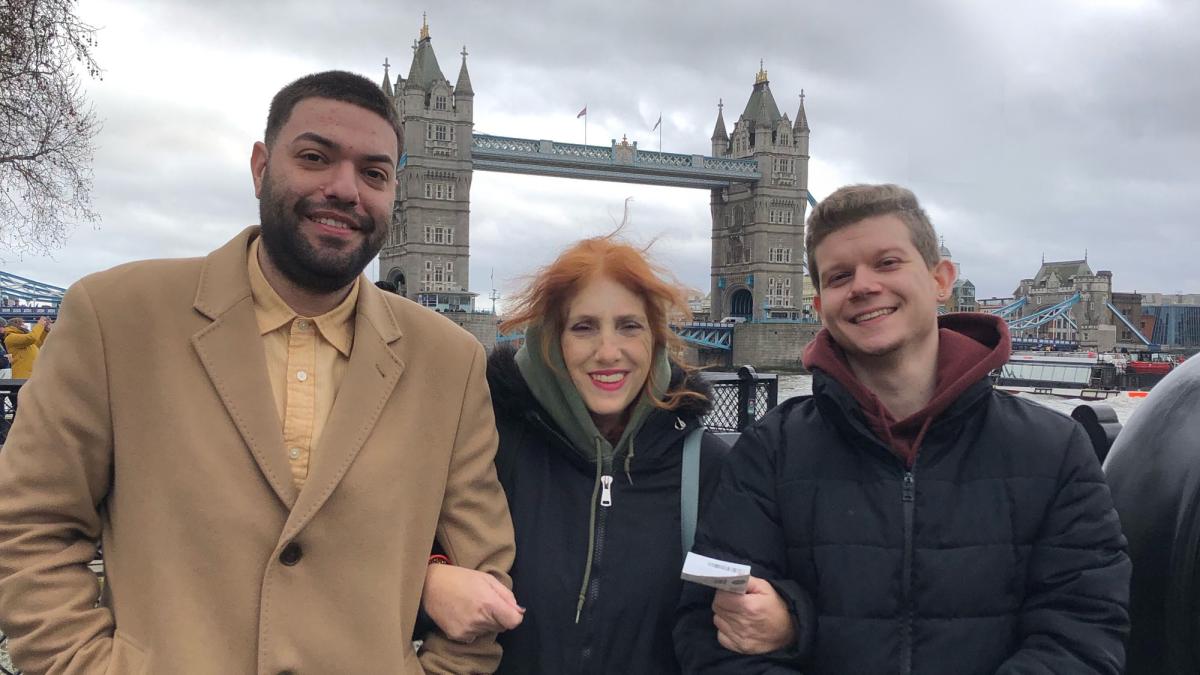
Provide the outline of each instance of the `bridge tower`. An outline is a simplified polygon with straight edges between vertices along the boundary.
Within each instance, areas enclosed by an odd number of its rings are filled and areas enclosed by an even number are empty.
[[[805,113],[803,91],[795,122],[780,113],[770,88],[766,71],[761,66],[748,101],[731,134],[727,133],[721,103],[711,141],[713,156],[757,160],[762,178],[752,183],[743,183],[711,191],[712,233],[711,316],[715,321],[727,316],[801,319],[804,265],[803,236],[808,194],[807,189],[810,132]]]
[[[380,255],[380,278],[396,282],[401,294],[429,307],[444,310],[470,309],[474,298],[469,290],[469,201],[473,169],[471,154],[474,95],[466,63],[466,47],[461,51],[462,61],[456,84],[452,86],[441,71],[431,43],[428,23],[423,20],[407,78],[397,77],[393,87],[386,62],[382,88],[393,100],[403,126],[405,140],[392,225]]]

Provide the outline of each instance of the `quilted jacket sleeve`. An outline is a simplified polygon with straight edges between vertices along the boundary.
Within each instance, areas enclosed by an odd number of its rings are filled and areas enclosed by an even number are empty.
[[[677,656],[685,673],[800,673],[814,634],[813,614],[808,594],[796,584],[786,581],[786,549],[775,494],[775,461],[780,443],[779,427],[781,416],[773,414],[743,434],[726,459],[715,493],[700,514],[694,552],[723,560],[751,564],[753,575],[769,580],[791,608],[800,633],[797,644],[793,648],[756,656],[741,655],[725,649],[717,641],[711,606],[714,590],[692,583],[684,583],[674,635]]]
[[[1043,520],[1040,532],[1030,555],[1027,592],[1020,616],[1019,630],[1021,637],[1019,648],[996,672],[1003,674],[1032,673],[1092,673],[1117,674],[1123,672],[1125,659],[1124,642],[1131,628],[1128,609],[1131,566],[1116,510],[1096,457],[1081,427],[1076,426],[1069,439],[1058,477],[1057,494]]]

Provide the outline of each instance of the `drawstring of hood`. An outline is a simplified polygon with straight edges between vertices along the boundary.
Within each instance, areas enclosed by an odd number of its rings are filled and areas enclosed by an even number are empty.
[[[600,500],[603,479],[610,474],[613,459],[624,450],[624,471],[631,484],[631,463],[635,454],[634,438],[655,405],[645,392],[639,395],[620,438],[615,446],[599,431],[567,370],[559,341],[554,339],[548,341],[548,349],[543,349],[543,325],[531,324],[526,328],[524,344],[517,352],[514,359],[522,376],[534,397],[545,409],[569,442],[570,449],[587,461],[595,463],[595,478],[589,516],[588,549],[578,598],[575,622],[579,622],[585,602],[595,554],[597,507]],[[652,365],[653,397],[662,400],[670,380],[670,365],[665,347],[655,353]]]

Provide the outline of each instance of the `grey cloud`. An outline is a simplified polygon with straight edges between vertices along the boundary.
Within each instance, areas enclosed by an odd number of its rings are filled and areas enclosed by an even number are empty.
[[[570,120],[585,102],[591,112],[589,142],[607,144],[609,134],[629,133],[647,148],[658,144],[648,127],[662,110],[666,151],[707,152],[718,98],[724,98],[727,125],[732,126],[747,99],[762,57],[780,110],[793,117],[804,88],[814,155],[830,172],[809,178],[817,197],[834,188],[833,180],[902,182],[942,217],[936,223],[981,296],[1008,294],[1041,260],[1088,255],[1094,269],[1112,269],[1120,290],[1200,291],[1194,258],[1200,197],[1200,125],[1193,120],[1200,101],[1200,80],[1188,74],[1200,57],[1200,6],[1193,2],[1095,3],[1072,0],[1018,0],[1000,5],[933,0],[904,3],[869,2],[803,3],[769,0],[753,3],[624,2],[448,2],[429,8],[432,39],[444,74],[454,81],[466,42],[480,132],[520,135],[497,119]],[[217,232],[256,214],[244,166],[214,155],[198,132],[223,143],[253,141],[219,117],[187,114],[186,100],[167,110],[106,101],[106,146],[96,164],[104,231],[128,231],[110,257],[210,248]],[[422,7],[362,0],[335,3],[143,0],[123,4],[144,11],[150,28],[210,43],[213,50],[244,55],[246,72],[210,74],[283,83],[301,73],[257,72],[272,54],[321,67],[350,68],[378,80],[386,56],[394,74],[406,74]],[[484,296],[492,267],[500,281],[520,277],[574,238],[598,232],[629,191],[620,185],[600,193],[566,180],[523,179],[502,195],[486,188],[491,179],[477,175],[472,217],[472,288]],[[654,250],[686,284],[708,288],[707,194],[663,189],[637,193],[634,222],[662,236]],[[140,156],[135,146],[159,147],[167,157]],[[96,264],[92,254],[77,269]]]

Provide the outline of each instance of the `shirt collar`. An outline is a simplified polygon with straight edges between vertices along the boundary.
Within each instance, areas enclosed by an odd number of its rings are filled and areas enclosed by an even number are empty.
[[[247,264],[251,291],[261,336],[272,332],[289,323],[299,316],[278,294],[265,278],[258,260],[259,238],[254,238],[250,245]],[[320,334],[344,356],[349,357],[353,341],[353,323],[360,287],[361,274],[354,282],[347,296],[335,308],[317,317],[311,318]]]

